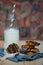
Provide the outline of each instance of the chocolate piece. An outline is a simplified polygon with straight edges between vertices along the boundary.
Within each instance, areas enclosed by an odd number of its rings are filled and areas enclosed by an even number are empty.
[[[14,53],[18,52],[19,48],[19,46],[17,44],[13,43],[14,44],[10,44],[7,49],[6,49],[8,53]]]

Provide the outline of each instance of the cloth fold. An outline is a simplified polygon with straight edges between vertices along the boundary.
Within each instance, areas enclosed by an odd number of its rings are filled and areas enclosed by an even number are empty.
[[[39,58],[43,58],[43,51],[42,53],[40,52],[30,55],[28,55],[22,54],[20,53],[14,56],[15,57],[8,58],[6,59],[16,62],[20,62],[24,61],[29,60],[29,61],[34,60]],[[4,56],[4,49],[0,49],[0,56]],[[25,51],[24,49],[23,52]]]

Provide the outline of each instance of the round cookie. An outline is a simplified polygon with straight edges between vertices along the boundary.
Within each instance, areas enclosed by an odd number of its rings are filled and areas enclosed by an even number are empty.
[[[34,52],[28,51],[30,52],[26,52],[23,54],[34,54]]]
[[[19,48],[19,46],[17,44],[13,43],[11,44],[10,44],[6,50],[8,53],[14,53],[18,52]]]
[[[40,51],[38,50],[40,49],[35,48],[30,50],[35,53]]]
[[[37,46],[41,45],[40,44],[40,43],[32,41],[26,41],[26,45]]]

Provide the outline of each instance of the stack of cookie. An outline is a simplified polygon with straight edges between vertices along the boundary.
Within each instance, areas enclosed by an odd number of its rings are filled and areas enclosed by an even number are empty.
[[[40,43],[32,41],[26,41],[26,44],[21,46],[21,48],[25,48],[27,50],[23,53],[26,54],[33,54],[39,52],[39,49],[37,48],[35,48],[35,46],[39,46],[40,44]]]

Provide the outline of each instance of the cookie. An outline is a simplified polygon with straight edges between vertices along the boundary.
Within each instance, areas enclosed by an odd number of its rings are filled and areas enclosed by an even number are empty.
[[[31,49],[35,47],[31,45],[22,45],[21,48]]]
[[[26,45],[36,46],[35,45],[33,41],[26,41]]]
[[[26,54],[30,54],[30,55],[35,53],[30,51],[28,52],[23,53]]]
[[[21,48],[26,48],[26,49],[30,47],[27,45],[22,45]]]
[[[39,46],[41,44],[37,42],[33,42],[35,43],[35,46]]]
[[[35,48],[30,50],[32,51],[30,52],[35,52],[33,53],[39,52],[39,49]]]
[[[11,44],[10,44],[6,50],[8,53],[14,53],[18,52],[19,48],[19,46],[17,44],[13,43]]]
[[[40,43],[32,41],[26,41],[26,45],[37,46],[41,45],[40,44]]]

